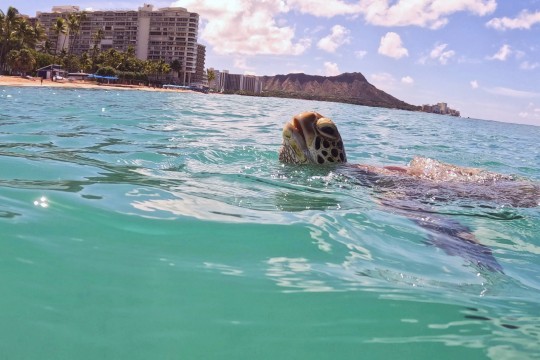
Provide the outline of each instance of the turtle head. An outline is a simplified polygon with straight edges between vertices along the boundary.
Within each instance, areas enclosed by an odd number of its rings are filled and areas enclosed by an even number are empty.
[[[327,118],[316,112],[303,112],[293,117],[283,128],[283,139],[282,146],[279,152],[279,160],[284,163],[299,164],[325,164],[346,163],[346,155],[342,139],[336,126],[331,119]]]

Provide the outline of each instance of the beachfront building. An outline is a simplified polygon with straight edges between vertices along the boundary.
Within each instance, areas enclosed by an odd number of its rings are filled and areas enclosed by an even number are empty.
[[[252,75],[243,75],[241,79],[241,89],[246,92],[258,94],[262,92],[262,82],[259,77]]]
[[[208,88],[208,79],[207,74],[205,68],[205,62],[206,46],[199,44],[197,44],[197,56],[195,68],[195,73],[193,78],[192,85],[202,88]]]
[[[54,6],[51,12],[38,12],[36,16],[45,29],[52,47],[58,53],[62,51],[79,55],[85,52],[91,52],[95,46],[102,51],[113,49],[125,52],[132,48],[139,59],[144,60],[162,60],[170,64],[176,60],[181,64],[181,69],[178,73],[178,80],[185,85],[190,83],[196,78],[197,64],[202,63],[204,68],[205,48],[197,43],[199,19],[199,15],[180,7],[171,7],[156,9],[151,4],[145,4],[136,10],[111,10],[87,11],[81,12],[79,6]],[[54,29],[54,25],[59,17],[67,19],[74,14],[81,15],[79,31],[65,34],[57,33]]]
[[[447,106],[447,103],[442,102],[434,105],[430,105],[428,104],[422,105],[422,111],[425,112],[438,114],[445,115],[460,117],[460,112],[456,110],[452,109]]]
[[[262,91],[262,81],[261,77],[252,75],[230,74],[228,70],[221,70],[221,71],[210,68],[209,70],[214,72],[215,78],[208,86],[213,90],[219,92],[244,92],[256,94],[260,94]]]
[[[62,67],[63,66],[55,64],[51,64],[49,65],[41,68],[37,70],[37,76],[43,79],[53,79],[53,78],[58,76],[65,77],[67,73]]]
[[[218,70],[213,69],[215,68],[209,68],[208,71],[208,73],[213,73],[213,77],[212,79],[208,78],[208,84],[209,88],[215,91],[217,91],[219,88],[218,81],[219,83],[220,71]]]

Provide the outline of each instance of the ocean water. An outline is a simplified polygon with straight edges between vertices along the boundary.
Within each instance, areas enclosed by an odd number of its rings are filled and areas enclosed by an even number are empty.
[[[516,176],[524,181],[540,182],[540,127],[517,125],[342,104],[296,100],[161,92],[0,87],[0,353],[3,359],[380,359],[399,357],[411,359],[527,359],[540,358],[540,209],[512,207],[492,192],[490,201],[447,196],[443,183],[437,195],[402,197],[369,185],[345,167],[283,166],[277,158],[283,124],[300,111],[315,110],[333,119],[343,135],[349,163],[405,165],[416,155]],[[454,251],[433,239],[442,234],[451,240],[457,228],[485,244],[490,263],[500,265],[500,271],[476,261],[479,255],[466,244]],[[442,226],[434,230],[418,219],[427,214],[441,220]]]

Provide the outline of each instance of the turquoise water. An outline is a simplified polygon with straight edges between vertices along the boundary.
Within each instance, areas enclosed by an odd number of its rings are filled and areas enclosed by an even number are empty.
[[[300,111],[315,110],[333,118],[342,132],[350,163],[405,165],[415,154],[466,166],[475,166],[540,182],[540,127],[525,126],[340,104],[296,100],[176,93],[0,87],[0,337],[0,353],[4,359],[287,359],[430,358],[521,359],[540,358],[540,208],[521,208],[452,199],[429,205],[450,224],[464,225],[488,248],[504,272],[486,270],[429,242],[428,230],[409,218],[408,214],[379,205],[377,189],[365,186],[345,169],[280,165],[277,156],[283,124]]]

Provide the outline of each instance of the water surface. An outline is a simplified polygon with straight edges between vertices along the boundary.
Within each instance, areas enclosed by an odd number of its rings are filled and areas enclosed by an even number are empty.
[[[404,165],[417,155],[540,181],[540,128],[342,104],[296,100],[158,92],[0,87],[0,269],[3,292],[0,298],[0,351],[5,359],[346,359],[395,357],[454,359],[460,357],[484,359],[538,358],[540,343],[540,218],[539,208],[522,208],[455,199],[429,204],[435,215],[467,229],[490,250],[503,272],[486,270],[431,243],[429,231],[403,211],[381,206],[380,193],[341,168],[282,166],[277,158],[282,126],[295,113],[312,109],[332,118],[340,126],[350,163]]]

